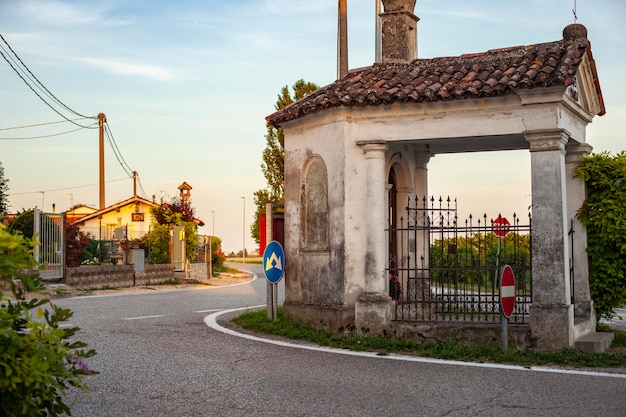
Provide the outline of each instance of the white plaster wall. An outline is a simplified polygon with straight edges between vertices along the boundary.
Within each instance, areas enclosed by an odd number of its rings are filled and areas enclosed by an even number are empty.
[[[338,300],[321,300],[318,295],[310,293],[315,287],[320,293],[341,290],[340,298],[342,305],[353,305],[362,291],[364,281],[363,274],[365,247],[365,183],[363,159],[361,149],[349,140],[351,126],[342,118],[346,115],[340,111],[323,113],[323,117],[308,117],[302,122],[297,121],[284,126],[285,141],[285,240],[287,285],[295,291],[286,291],[286,302],[316,302],[332,304]],[[300,240],[301,232],[300,194],[302,181],[301,174],[305,163],[313,154],[321,157],[325,162],[328,178],[329,232],[330,251],[302,251]]]
[[[540,90],[522,90],[520,95],[516,94],[484,100],[474,99],[415,104],[405,103],[361,108],[350,116],[353,124],[352,138],[357,141],[366,141],[384,139],[390,142],[399,141],[412,141],[422,151],[429,150],[432,154],[453,152],[528,149],[528,144],[521,133],[528,131],[561,128],[567,130],[578,142],[584,142],[585,136],[586,119],[579,117],[586,112],[564,99],[564,88],[550,88]]]

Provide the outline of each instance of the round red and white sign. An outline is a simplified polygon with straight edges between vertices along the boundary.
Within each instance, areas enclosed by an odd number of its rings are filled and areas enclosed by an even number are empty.
[[[515,306],[515,279],[514,274],[512,269],[509,265],[505,265],[502,271],[500,281],[500,301],[502,313],[508,319],[513,313]]]

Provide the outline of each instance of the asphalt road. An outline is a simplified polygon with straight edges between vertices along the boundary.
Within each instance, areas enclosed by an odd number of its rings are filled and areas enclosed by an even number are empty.
[[[177,416],[538,416],[626,416],[626,376],[599,371],[592,373],[434,361],[395,356],[380,356],[291,344],[235,334],[219,325],[221,311],[266,304],[266,283],[259,265],[239,265],[258,274],[259,278],[251,283],[229,287],[212,287],[201,290],[67,298],[55,300],[56,304],[73,309],[71,324],[81,327],[80,337],[99,353],[90,360],[90,366],[101,373],[87,379],[90,393],[72,392],[70,400],[73,416],[134,416],[138,417]]]

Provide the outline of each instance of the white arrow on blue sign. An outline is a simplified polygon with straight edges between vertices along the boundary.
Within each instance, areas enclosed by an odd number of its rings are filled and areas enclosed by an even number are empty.
[[[265,249],[263,256],[263,267],[266,278],[269,282],[274,284],[279,282],[282,278],[284,274],[285,257],[283,249],[279,242],[275,241],[271,241]]]

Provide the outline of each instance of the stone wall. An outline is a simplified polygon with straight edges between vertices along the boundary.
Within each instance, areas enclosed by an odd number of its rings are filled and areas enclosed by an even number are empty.
[[[173,266],[170,264],[162,264],[154,265],[146,264],[144,272],[135,272],[132,265],[116,265],[84,266],[73,268],[66,268],[66,273],[65,284],[84,289],[94,289],[108,287],[116,288],[162,283],[174,279]]]
[[[208,271],[208,267],[209,269],[208,263],[189,263],[188,265],[187,278],[195,280],[204,280],[209,278]]]

